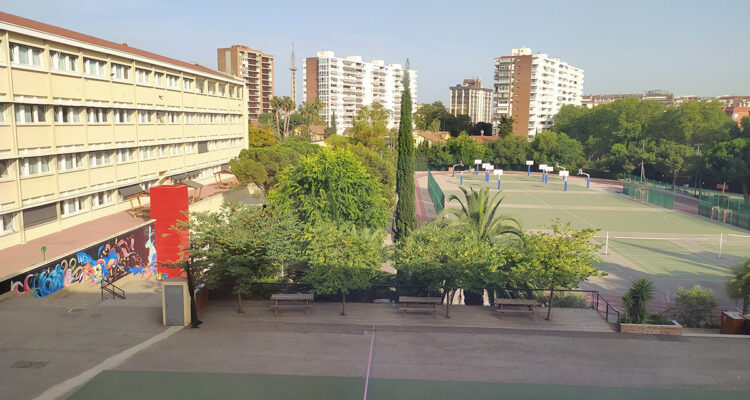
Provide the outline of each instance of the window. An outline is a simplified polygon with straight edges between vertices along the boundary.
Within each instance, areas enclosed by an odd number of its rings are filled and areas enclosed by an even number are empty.
[[[197,93],[203,94],[204,93],[204,89],[205,81],[200,79],[197,79],[196,82],[196,89]]]
[[[193,85],[194,81],[190,79],[183,79],[183,89],[187,91],[188,90],[193,90]]]
[[[168,112],[168,122],[171,124],[175,124],[179,123],[179,113],[177,112]]]
[[[129,80],[129,73],[130,67],[125,65],[113,63],[111,64],[112,72],[112,77],[118,79],[125,80]]]
[[[208,94],[210,95],[214,95],[215,87],[215,83],[209,81],[208,84]]]
[[[4,123],[6,122],[5,117],[5,110],[7,109],[7,105],[5,104],[0,104],[0,123]]]
[[[83,154],[61,154],[57,156],[58,164],[58,171],[64,171],[77,169],[83,167]]]
[[[9,171],[10,165],[10,160],[0,160],[0,179],[9,178],[10,176],[10,169]]]
[[[185,114],[184,112],[184,123],[187,124],[192,124],[193,122],[193,113],[186,112]]]
[[[14,43],[10,43],[10,59],[12,63],[24,65],[41,66],[41,55],[44,49]]]
[[[43,156],[41,157],[33,157],[25,158],[21,159],[20,170],[21,176],[31,176],[35,175],[49,172],[49,156]]]
[[[128,162],[135,161],[135,150],[133,149],[120,149],[116,151],[117,155],[117,162],[120,163],[124,163]]]
[[[145,84],[149,84],[150,82],[150,71],[142,69],[136,69],[136,79],[137,83]]]
[[[146,160],[155,158],[155,146],[151,146],[147,147],[141,147],[140,150],[140,159],[142,160]]]
[[[185,154],[191,154],[196,153],[197,149],[197,147],[196,143],[186,143],[185,146]]]
[[[169,145],[162,145],[164,146],[159,146],[159,157],[165,157],[168,153],[168,151]]]
[[[15,231],[13,224],[14,220],[13,216],[15,216],[11,213],[7,213],[9,214],[3,214],[1,218],[0,219],[0,234],[6,234],[11,233]]]
[[[87,119],[88,123],[106,123],[108,119],[108,110],[103,108],[87,108]]]
[[[167,75],[166,79],[167,85],[168,88],[173,89],[178,89],[179,76],[169,75]]]
[[[101,76],[105,76],[106,72],[106,61],[104,61],[88,58],[84,58],[84,73],[88,75]]]
[[[121,124],[130,123],[131,121],[131,110],[119,109],[115,109],[113,110],[114,118],[114,122],[117,123]]]
[[[151,112],[146,110],[139,110],[138,113],[138,122],[141,123],[152,123]]]
[[[41,105],[37,105],[15,104],[15,111],[16,123],[40,123],[46,121],[45,115],[46,107]]]
[[[101,207],[110,204],[112,204],[113,200],[113,190],[108,190],[110,191],[105,191],[96,193],[92,195],[92,207]]]
[[[77,56],[71,54],[55,51],[50,51],[51,68],[55,70],[71,72],[77,72]]]
[[[156,113],[156,117],[157,123],[162,124],[166,123],[166,114],[165,112],[157,111]]]
[[[62,106],[55,106],[54,109],[54,115],[53,115],[55,123],[80,123],[80,108],[76,107]]]
[[[85,197],[79,197],[75,198],[66,200],[60,202],[60,212],[62,216],[67,216],[75,214],[85,210],[86,208],[86,201]]]
[[[169,146],[169,152],[170,156],[176,156],[180,154],[180,145],[177,144],[173,144]]]
[[[219,83],[218,86],[218,90],[219,96],[223,97],[225,94],[225,84]]]
[[[89,159],[89,163],[90,167],[97,167],[107,165],[110,163],[110,151],[100,151],[98,152],[91,152]]]
[[[154,85],[158,87],[162,87],[163,85],[163,80],[164,74],[162,73],[154,73]]]

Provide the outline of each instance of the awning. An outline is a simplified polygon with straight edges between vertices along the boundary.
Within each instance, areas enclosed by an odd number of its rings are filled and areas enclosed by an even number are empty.
[[[226,163],[221,165],[221,172],[232,173],[230,167],[229,163]]]
[[[177,183],[182,181],[185,180],[189,179],[189,174],[187,173],[180,173],[182,174],[177,174],[170,177],[173,183]]]
[[[124,187],[118,188],[118,191],[121,197],[126,198],[127,198],[134,195],[141,194],[148,195],[148,192],[143,189],[140,185],[136,184],[137,185],[132,185]]]
[[[204,185],[192,180],[187,179],[187,180],[182,181],[181,183],[187,186],[191,187],[195,189],[199,189],[203,187]]]

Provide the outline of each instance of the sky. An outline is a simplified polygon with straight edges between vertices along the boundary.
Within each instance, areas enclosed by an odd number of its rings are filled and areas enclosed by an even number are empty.
[[[485,87],[492,87],[493,58],[510,54],[511,49],[524,46],[560,59],[584,70],[584,94],[639,93],[654,89],[668,90],[678,95],[718,96],[723,95],[750,95],[750,51],[746,48],[750,34],[750,0],[726,0],[721,2],[685,0],[578,1],[504,0],[486,1],[349,0],[345,1],[152,1],[133,0],[117,2],[27,0],[22,1],[5,0],[0,6],[2,11],[182,60],[217,68],[216,48],[241,44],[275,55],[275,95],[290,95],[290,55],[293,41],[296,50],[298,73],[298,98],[302,97],[302,62],[305,57],[314,57],[319,50],[334,50],[337,56],[360,55],[364,60],[381,59],[388,63],[404,63],[407,58],[418,73],[418,103],[431,103],[439,100],[448,105],[449,88],[466,78],[479,77]]]

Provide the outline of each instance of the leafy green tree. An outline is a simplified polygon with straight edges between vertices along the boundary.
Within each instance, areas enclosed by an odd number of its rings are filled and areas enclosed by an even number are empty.
[[[513,135],[513,124],[514,122],[512,118],[507,116],[503,115],[498,122],[497,131],[497,135],[501,137],[507,137]]]
[[[426,285],[430,292],[442,292],[446,303],[445,317],[449,319],[450,305],[457,290],[461,288],[472,289],[491,281],[501,285],[507,275],[501,253],[490,242],[476,240],[467,225],[450,225],[442,228],[436,224],[426,224],[404,239],[401,245],[396,247],[394,258],[394,266],[404,279]]]
[[[398,139],[398,154],[396,178],[397,205],[395,210],[393,235],[395,241],[402,240],[417,228],[414,171],[415,156],[414,151],[414,139],[412,133],[412,102],[409,81],[409,74],[405,73],[403,79],[403,90],[401,99],[400,120]]]
[[[492,136],[492,124],[485,122],[477,122],[469,131],[469,135],[473,135]]]
[[[334,135],[337,135],[336,118],[335,109],[332,113],[331,119],[331,123],[329,127],[327,127],[324,133],[324,138],[326,139]]]
[[[534,140],[531,142],[530,147],[535,162],[553,165],[557,163],[571,170],[575,166],[582,165],[584,159],[583,154],[583,146],[576,140],[571,138],[564,133],[559,133],[555,131],[543,131],[535,136]]]
[[[325,148],[315,156],[302,159],[298,165],[290,167],[284,171],[279,180],[277,188],[268,196],[273,209],[282,212],[290,212],[298,216],[301,221],[311,224],[321,220],[328,220],[341,223],[350,222],[359,228],[384,229],[388,213],[386,200],[383,196],[378,180],[372,177],[349,150],[333,150]]]
[[[596,251],[600,246],[591,240],[599,230],[591,229],[575,230],[568,224],[563,225],[557,218],[551,226],[552,233],[538,232],[525,234],[523,238],[523,245],[511,273],[515,276],[515,280],[549,291],[549,305],[546,319],[549,321],[553,296],[556,289],[570,289],[576,287],[582,281],[592,277],[598,277],[606,275],[598,270],[596,265],[599,261],[596,255]]]
[[[275,186],[278,181],[278,176],[283,169],[291,165],[296,165],[302,156],[314,154],[320,150],[320,146],[297,140],[289,140],[276,146],[266,147],[252,147],[241,151],[238,157],[230,160],[230,169],[240,182],[244,184],[252,183],[262,189],[267,196],[271,188]]]
[[[390,132],[387,128],[387,124],[390,111],[384,108],[380,103],[375,102],[368,106],[361,107],[352,122],[353,125],[349,134],[356,142],[361,143],[368,148],[377,151],[383,150],[384,144],[384,137],[388,136]]]
[[[323,220],[319,220],[311,226],[304,236],[306,244],[304,252],[309,268],[305,271],[304,279],[312,284],[314,292],[320,294],[342,294],[342,304],[341,315],[345,315],[345,297],[350,291],[369,288],[380,272],[380,265],[383,261],[383,256],[381,248],[383,241],[382,234],[372,232],[362,228],[357,228],[349,222],[334,222]]]
[[[737,138],[732,140],[718,143],[704,155],[705,168],[707,172],[721,182],[737,181],[741,184],[743,195],[746,201],[750,199],[750,140],[742,138]]]
[[[631,172],[635,169],[635,165],[630,160],[628,156],[628,150],[626,145],[622,143],[617,143],[612,146],[609,154],[602,159],[600,165],[610,172],[618,175]]]
[[[467,226],[476,240],[493,241],[506,234],[522,237],[523,233],[520,222],[514,218],[501,214],[497,211],[503,200],[500,190],[490,197],[488,188],[483,188],[477,192],[472,186],[470,193],[465,187],[458,188],[463,192],[463,196],[449,195],[448,202],[456,201],[460,204],[460,208],[448,207],[443,210],[438,218],[445,223],[459,224]]]
[[[442,130],[449,131],[452,136],[456,137],[463,133],[467,132],[472,129],[472,125],[470,117],[467,115],[462,115],[454,116],[450,113],[442,114],[441,121]]]
[[[276,115],[272,112],[266,112],[258,115],[258,121],[260,128],[265,129],[269,129],[275,136],[280,134],[277,128],[276,121]]]
[[[303,102],[299,107],[299,112],[305,124],[312,125],[323,125],[325,122],[323,118],[320,114],[324,107],[324,104],[317,98],[310,102]]]
[[[656,144],[652,151],[655,157],[655,166],[666,176],[671,176],[673,185],[677,183],[678,175],[691,160],[695,155],[695,150],[691,147],[687,145],[660,139]]]
[[[486,160],[499,168],[509,169],[514,168],[522,169],[525,165],[527,158],[529,144],[527,138],[511,135],[505,135],[496,140],[487,142],[484,146],[485,148],[485,153],[482,159]]]
[[[249,147],[267,147],[277,145],[278,141],[270,128],[265,128],[255,127],[251,125],[249,128]]]
[[[473,139],[464,132],[457,137],[448,138],[445,145],[446,150],[453,155],[453,160],[457,163],[462,163],[465,165],[474,165],[474,159],[483,159],[485,148],[477,143],[477,141]]]
[[[731,271],[731,275],[727,283],[727,291],[730,297],[736,299],[740,299],[750,295],[750,259],[746,259],[743,265],[738,265]]]
[[[633,323],[640,324],[644,322],[646,314],[646,310],[647,304],[654,298],[654,293],[653,282],[645,278],[639,278],[631,282],[631,286],[624,296],[622,296],[623,304],[625,308],[625,320]]]
[[[229,286],[237,297],[237,312],[242,313],[242,294],[247,292],[253,282],[275,274],[277,264],[286,258],[293,258],[296,250],[294,241],[299,233],[299,226],[293,216],[267,213],[257,206],[242,205],[235,203],[225,203],[218,212],[205,212],[191,213],[189,222],[181,228],[191,231],[191,243],[190,254],[193,271],[203,271],[204,280],[209,288],[217,288]]]
[[[708,288],[702,288],[697,284],[691,289],[687,290],[680,286],[675,294],[675,302],[678,308],[677,322],[686,327],[697,327],[695,328],[706,327],[710,322],[711,316],[714,310],[718,305],[712,289]]]
[[[344,149],[350,150],[356,158],[366,169],[368,173],[379,181],[383,196],[387,201],[389,210],[394,205],[395,199],[395,193],[396,171],[392,163],[386,160],[377,153],[360,143],[355,144],[348,138],[341,136],[335,136],[326,140],[326,144],[335,150]]]

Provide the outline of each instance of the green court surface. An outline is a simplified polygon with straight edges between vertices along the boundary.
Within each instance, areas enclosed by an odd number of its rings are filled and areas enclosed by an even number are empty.
[[[73,400],[116,399],[250,399],[297,399],[314,400],[355,399],[364,398],[365,379],[361,378],[201,373],[173,372],[105,371],[95,377],[69,398]],[[637,399],[642,400],[747,399],[750,394],[742,392],[688,389],[632,388],[477,382],[458,382],[388,379],[370,379],[367,399],[380,400],[423,399],[427,400],[480,399],[527,399],[560,400],[590,398],[613,400]]]

